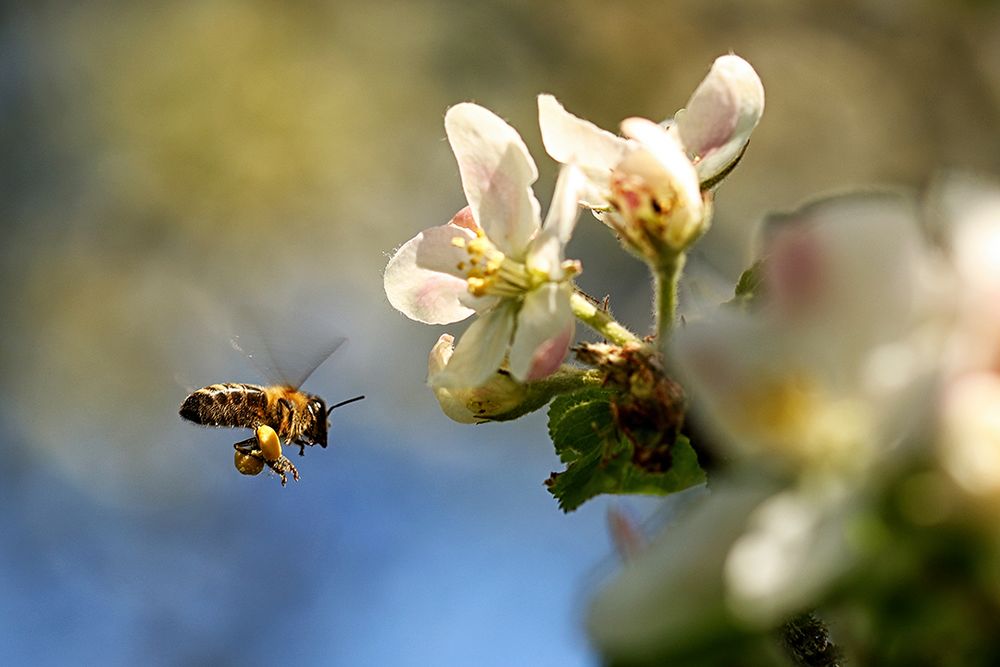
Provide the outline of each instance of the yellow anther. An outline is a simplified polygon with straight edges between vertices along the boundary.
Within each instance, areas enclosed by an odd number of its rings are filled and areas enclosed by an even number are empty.
[[[485,279],[476,277],[469,277],[467,280],[469,292],[476,296],[483,296],[485,293],[485,289],[487,285],[487,281]]]

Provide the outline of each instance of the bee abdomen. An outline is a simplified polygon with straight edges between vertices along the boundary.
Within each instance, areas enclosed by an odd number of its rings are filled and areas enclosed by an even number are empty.
[[[267,397],[263,388],[257,385],[237,383],[213,384],[195,391],[186,398],[179,411],[182,418],[202,425],[255,428],[259,424],[267,406]]]

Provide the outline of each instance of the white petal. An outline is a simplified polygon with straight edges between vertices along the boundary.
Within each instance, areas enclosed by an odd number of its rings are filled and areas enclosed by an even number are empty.
[[[820,483],[806,485],[779,493],[757,507],[747,521],[748,529],[732,546],[725,564],[725,575],[729,596],[729,607],[749,626],[770,627],[786,619],[798,610],[804,609],[857,561],[856,549],[852,548],[844,530],[853,512],[851,497],[840,484]]]
[[[675,119],[680,138],[690,155],[700,159],[697,166],[701,180],[707,180],[721,172],[737,158],[760,119],[764,109],[764,91],[760,79],[750,64],[738,56],[728,55],[717,58],[709,73],[694,92],[683,112],[679,112]]]
[[[549,155],[559,162],[565,164],[574,164],[589,171],[593,170],[596,175],[603,174],[605,181],[613,168],[621,158],[627,147],[626,140],[600,128],[593,124],[570,113],[551,95],[544,94],[538,96],[539,122],[544,146]]]
[[[492,242],[504,253],[522,261],[530,238],[539,230],[540,207],[530,187],[538,177],[537,169],[520,136],[511,126],[487,109],[471,103],[463,103],[450,108],[446,114],[445,125],[449,140],[457,159],[465,193],[474,218]]]
[[[923,293],[927,286],[929,258],[920,238],[918,215],[914,201],[891,193],[865,193],[819,200],[789,214],[771,216],[765,223],[762,256],[766,258],[764,278],[770,306],[785,320],[785,326],[812,327],[831,332],[826,347],[854,357],[868,353],[875,345],[897,339],[909,331],[922,305]]]
[[[552,232],[563,246],[569,241],[579,215],[579,194],[585,185],[584,176],[580,169],[572,165],[568,165],[561,169],[555,188],[552,201],[542,228]]]
[[[606,658],[626,664],[646,664],[653,655],[699,650],[725,613],[724,565],[730,546],[742,534],[747,516],[772,492],[760,476],[747,475],[737,480],[713,480],[711,494],[693,490],[684,494],[704,494],[685,507],[683,512],[597,595],[591,606],[587,623],[589,634]]]
[[[571,235],[579,215],[579,193],[584,189],[584,176],[576,166],[569,165],[563,167],[558,178],[553,199],[541,232],[530,244],[526,260],[529,270],[544,275],[553,280],[560,280],[563,276],[563,250]]]
[[[945,468],[965,491],[995,502],[1000,496],[1000,377],[993,373],[970,373],[951,383],[945,396],[943,415],[943,437],[939,446],[943,456]]]
[[[467,240],[475,236],[467,229],[450,223],[423,231],[400,247],[390,260],[384,272],[384,288],[391,305],[411,319],[430,324],[447,324],[465,319],[475,311],[467,305],[468,286],[457,267],[460,261],[467,259],[465,250],[456,246],[452,241],[456,238]]]
[[[431,350],[428,360],[428,382],[432,387],[443,413],[454,421],[461,423],[474,423],[478,420],[468,408],[465,401],[453,395],[449,389],[434,386],[437,378],[444,369],[453,354],[454,337],[449,334],[442,334]]]
[[[565,358],[575,330],[575,320],[570,309],[570,296],[572,288],[568,284],[547,283],[527,294],[517,318],[517,327],[509,359],[512,377],[520,381],[536,380],[551,374],[557,369]]]
[[[432,386],[453,389],[458,389],[478,387],[488,380],[493,374],[501,366],[515,326],[514,303],[503,300],[493,309],[480,315],[470,326],[463,335],[443,370],[431,379]]]

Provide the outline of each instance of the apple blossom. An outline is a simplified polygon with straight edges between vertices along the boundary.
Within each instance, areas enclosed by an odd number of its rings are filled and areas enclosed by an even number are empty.
[[[828,199],[770,220],[765,233],[764,276],[767,297],[755,314],[724,312],[709,320],[690,323],[677,333],[672,353],[686,388],[698,401],[700,417],[718,433],[720,443],[746,454],[764,455],[771,464],[794,469],[865,470],[916,424],[930,396],[922,396],[937,363],[932,351],[942,335],[929,278],[935,268],[920,238],[914,205],[904,197],[872,194]]]
[[[941,434],[939,450],[944,468],[961,489],[970,497],[995,510],[1000,494],[1000,187],[969,177],[953,175],[945,180],[936,194],[947,228],[943,230],[950,249],[958,298],[955,305],[955,323],[946,353],[946,377],[941,408]]]
[[[570,306],[571,278],[581,270],[578,262],[564,260],[563,251],[578,217],[578,189],[583,178],[575,167],[562,169],[548,215],[541,225],[539,206],[530,186],[537,178],[537,169],[518,132],[489,110],[469,102],[449,108],[445,120],[447,135],[458,162],[462,183],[469,204],[447,224],[425,230],[399,248],[390,260],[383,279],[389,303],[413,320],[434,324],[457,322],[474,314],[479,315],[459,341],[444,368],[431,379],[435,386],[450,388],[477,387],[490,378],[506,359],[513,379],[521,382],[543,378],[558,369],[573,339],[575,321]]]

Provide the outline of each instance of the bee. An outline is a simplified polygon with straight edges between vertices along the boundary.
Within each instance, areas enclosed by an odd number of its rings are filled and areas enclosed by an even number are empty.
[[[265,385],[242,383],[220,383],[207,386],[192,392],[182,403],[179,413],[183,419],[205,426],[248,428],[255,432],[252,437],[234,444],[234,463],[240,474],[258,475],[266,465],[280,477],[282,486],[286,485],[288,474],[297,482],[300,477],[297,468],[282,452],[282,442],[299,446],[302,457],[307,446],[319,445],[326,449],[328,442],[329,416],[334,409],[365,398],[358,396],[338,403],[328,408],[321,397],[300,390],[299,382]],[[324,360],[333,353],[331,349],[303,375],[302,381]]]

